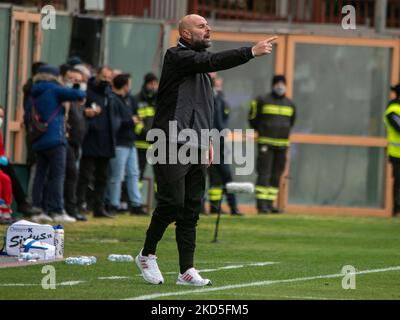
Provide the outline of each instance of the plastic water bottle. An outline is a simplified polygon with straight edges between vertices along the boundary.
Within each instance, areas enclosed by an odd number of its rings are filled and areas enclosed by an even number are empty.
[[[20,252],[18,259],[19,262],[28,261],[35,261],[39,259],[40,258],[38,254],[36,253],[24,252]]]
[[[71,265],[91,265],[96,263],[97,261],[96,257],[93,256],[89,257],[85,256],[82,256],[78,257],[70,257],[65,260],[65,263]]]
[[[108,260],[114,262],[131,262],[133,261],[133,257],[130,255],[123,255],[111,254],[110,256],[109,254]]]
[[[62,259],[64,255],[64,231],[63,226],[59,225],[52,228],[56,229],[55,230],[55,244],[54,242],[55,248],[55,258],[58,259]]]

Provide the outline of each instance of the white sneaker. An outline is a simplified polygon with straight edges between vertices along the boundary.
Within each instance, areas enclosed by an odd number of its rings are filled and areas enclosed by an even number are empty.
[[[54,222],[59,223],[75,223],[76,221],[76,219],[70,216],[64,211],[62,214],[57,214],[53,216]]]
[[[176,283],[178,285],[186,285],[199,286],[203,286],[212,285],[211,280],[207,279],[203,279],[195,268],[192,268],[187,270],[184,274],[179,274],[178,279]]]
[[[32,216],[31,220],[36,223],[46,223],[53,222],[53,219],[49,216],[46,214],[42,212],[42,213]]]
[[[157,258],[155,255],[143,256],[142,255],[142,251],[140,251],[140,253],[136,256],[135,261],[140,270],[143,277],[145,281],[150,283],[153,284],[162,284],[164,283],[164,279],[158,266],[157,262]]]

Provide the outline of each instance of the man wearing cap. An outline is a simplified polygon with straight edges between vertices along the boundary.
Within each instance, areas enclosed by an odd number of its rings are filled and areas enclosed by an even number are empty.
[[[259,97],[252,101],[249,116],[249,122],[251,127],[255,129],[258,135],[257,139],[258,145],[257,174],[258,173],[256,191],[257,208],[259,214],[280,213],[280,210],[273,206],[273,202],[278,198],[280,180],[285,168],[287,148],[290,146],[289,137],[290,131],[294,124],[295,120],[296,112],[294,103],[286,96],[286,78],[282,75],[274,75],[272,82],[272,92],[263,97]]]
[[[384,121],[386,126],[387,134],[388,146],[387,150],[390,162],[392,163],[393,170],[393,176],[394,180],[393,185],[393,213],[396,217],[400,215],[400,84],[396,85],[390,89],[395,92],[396,98],[390,101],[386,110],[384,117]]]

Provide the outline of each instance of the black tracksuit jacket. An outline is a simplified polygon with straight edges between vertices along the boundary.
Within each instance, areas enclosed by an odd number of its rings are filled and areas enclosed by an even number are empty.
[[[205,50],[196,50],[189,44],[180,38],[178,46],[168,49],[165,55],[163,69],[160,81],[158,96],[158,105],[153,124],[153,128],[163,129],[166,134],[167,139],[172,142],[184,143],[188,141],[172,141],[169,137],[169,122],[176,120],[178,129],[178,135],[181,130],[189,128],[195,130],[198,140],[198,147],[204,148],[208,148],[208,145],[201,144],[200,134],[202,129],[211,129],[213,125],[214,96],[210,77],[207,73],[228,69],[245,63],[252,59],[253,55],[250,47],[245,47],[238,49],[224,51],[216,53],[211,53]]]

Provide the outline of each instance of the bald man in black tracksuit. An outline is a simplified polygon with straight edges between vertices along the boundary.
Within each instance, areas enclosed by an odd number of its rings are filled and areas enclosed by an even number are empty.
[[[179,27],[181,37],[177,46],[169,49],[165,55],[158,96],[158,105],[152,128],[162,129],[168,138],[170,121],[176,121],[178,133],[184,129],[190,128],[201,142],[200,129],[211,129],[213,122],[213,91],[210,78],[207,73],[231,68],[246,63],[254,57],[272,53],[272,42],[276,37],[258,43],[253,48],[247,47],[215,53],[205,51],[210,45],[210,28],[207,22],[203,17],[196,15],[188,15],[181,20]],[[176,222],[176,240],[178,245],[180,273],[176,284],[202,286],[210,284],[210,280],[201,278],[197,270],[193,268],[197,224],[205,191],[206,171],[207,165],[195,163],[184,164],[180,163],[174,164],[167,158],[167,164],[154,164],[155,177],[157,184],[157,206],[153,214],[150,225],[147,231],[144,247],[135,260],[145,281],[154,284],[163,284],[164,279],[158,267],[155,254],[157,245],[169,224]],[[200,143],[196,146],[191,145],[200,153],[209,152],[210,163],[212,159],[212,147],[207,143]],[[176,139],[170,140],[165,141],[170,147],[175,144],[179,150],[186,141]]]

